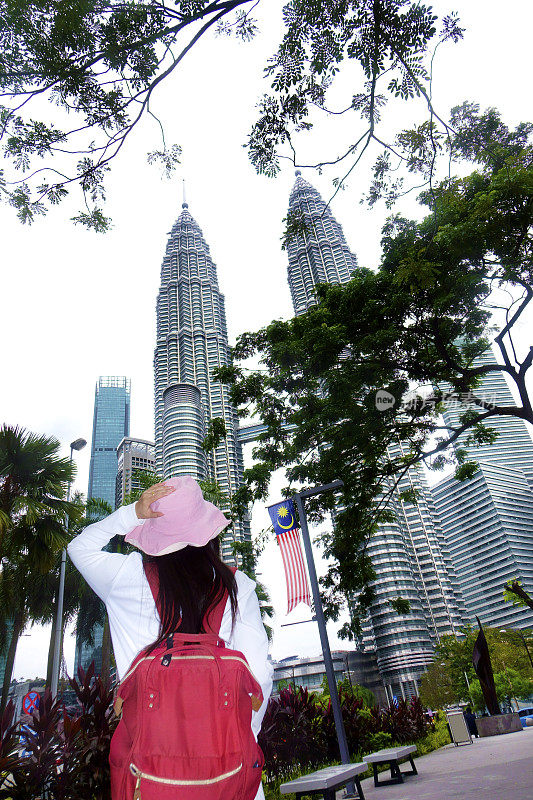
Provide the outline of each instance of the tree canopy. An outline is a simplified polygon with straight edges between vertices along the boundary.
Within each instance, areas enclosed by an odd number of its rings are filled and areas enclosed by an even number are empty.
[[[255,465],[244,473],[246,484],[238,498],[244,503],[266,497],[272,472],[283,467],[291,484],[326,484],[340,478],[344,483],[333,531],[324,535],[325,555],[334,560],[322,582],[328,613],[335,619],[346,597],[359,597],[362,612],[374,596],[367,586],[374,575],[365,544],[379,522],[391,520],[388,499],[409,467],[422,461],[435,470],[454,462],[458,479],[471,478],[478,466],[467,457],[468,444],[492,442],[496,435],[489,422],[496,417],[514,417],[533,424],[533,411],[527,383],[533,356],[533,346],[524,350],[516,340],[516,326],[524,318],[532,299],[533,150],[528,140],[533,126],[524,123],[511,132],[493,109],[481,114],[474,104],[465,104],[452,112],[458,131],[448,147],[477,163],[477,169],[465,177],[448,177],[422,194],[420,201],[432,210],[420,223],[394,215],[383,227],[383,256],[378,269],[358,268],[347,284],[317,286],[315,304],[304,314],[287,321],[277,320],[258,332],[241,334],[233,351],[235,363],[214,373],[231,387],[232,400],[242,416],[257,416],[265,427],[254,450]],[[521,401],[508,406],[483,392],[482,379],[491,374],[506,375]],[[334,507],[331,494],[309,500],[310,511],[318,516]],[[440,414],[446,404],[454,404],[460,411],[458,424],[443,423]],[[486,351],[493,338],[499,361],[480,365],[474,360]],[[403,502],[417,502],[415,493],[402,493]],[[252,357],[260,367],[247,368]],[[385,407],[379,402],[383,395],[390,401]]]
[[[466,626],[461,637],[443,636],[435,649],[435,659],[422,678],[420,688],[420,696],[423,703],[434,709],[454,704],[461,701],[472,704],[480,711],[484,708],[483,696],[472,663],[472,651],[479,631],[476,627]],[[533,671],[521,634],[515,631],[484,627],[495,678],[497,694],[500,701],[526,698],[533,690]]]
[[[145,115],[155,117],[162,136],[147,160],[160,163],[168,174],[179,164],[181,146],[166,143],[164,121],[155,116],[152,100],[157,87],[170,80],[189,51],[212,32],[249,41],[257,31],[256,13],[271,14],[278,10],[254,0],[185,0],[151,3],[140,0],[49,0],[18,3],[0,0],[0,103],[0,132],[6,164],[0,173],[0,190],[23,222],[29,222],[63,200],[74,186],[82,190],[82,207],[72,220],[96,231],[105,231],[111,222],[104,212],[105,179],[114,160]],[[431,127],[436,121],[446,133],[449,127],[434,111],[431,96],[431,62],[436,48],[446,41],[458,41],[464,33],[455,14],[444,17],[440,26],[431,6],[410,0],[329,0],[325,2],[290,0],[283,10],[283,35],[264,71],[271,88],[259,102],[258,117],[249,135],[247,146],[252,163],[260,174],[276,175],[282,158],[296,164],[295,136],[314,127],[314,114],[333,116],[353,114],[360,118],[355,139],[341,153],[321,154],[314,166],[337,165],[342,172],[333,182],[338,190],[372,142],[386,151],[378,160],[372,195],[376,197],[393,158],[400,158],[409,170],[428,160],[419,153],[421,137],[431,141],[421,148],[428,153],[437,135]],[[430,121],[415,132],[401,134],[403,141],[391,144],[382,139],[378,128],[388,98],[422,98]],[[342,110],[328,108],[329,92],[340,72],[357,66],[356,85]]]
[[[50,621],[57,584],[57,557],[60,550],[67,544],[66,515],[75,520],[79,515],[78,506],[65,500],[67,483],[74,478],[75,468],[68,458],[59,457],[60,443],[54,438],[36,435],[21,428],[4,425],[0,430],[0,549],[1,559],[0,582],[0,649],[6,656],[0,710],[5,708],[18,641],[25,627],[35,621]]]

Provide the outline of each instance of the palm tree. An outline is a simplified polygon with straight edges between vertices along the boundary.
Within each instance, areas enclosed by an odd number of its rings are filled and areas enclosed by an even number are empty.
[[[69,458],[59,457],[60,444],[55,438],[36,435],[22,428],[4,425],[0,429],[0,554],[2,569],[0,575],[0,638],[7,646],[7,658],[0,710],[5,707],[18,640],[27,624],[49,616],[53,600],[52,579],[57,553],[67,544],[68,536],[65,525],[66,515],[75,519],[79,509],[73,504],[65,500],[66,486],[74,478],[75,468]]]

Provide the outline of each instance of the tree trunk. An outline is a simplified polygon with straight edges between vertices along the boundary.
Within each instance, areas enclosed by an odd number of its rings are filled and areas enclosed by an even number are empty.
[[[17,646],[24,624],[24,616],[23,611],[17,611],[14,618],[13,629],[9,647],[7,654],[5,667],[1,701],[0,702],[0,715],[5,709],[7,703]]]
[[[518,597],[529,607],[533,609],[533,599],[527,594],[518,581],[511,581],[505,585],[505,589],[510,592],[514,593]]]
[[[109,621],[107,614],[106,615],[103,629],[102,640],[102,649],[101,654],[102,658],[101,677],[104,682],[108,683],[110,678],[110,669],[111,643]]]

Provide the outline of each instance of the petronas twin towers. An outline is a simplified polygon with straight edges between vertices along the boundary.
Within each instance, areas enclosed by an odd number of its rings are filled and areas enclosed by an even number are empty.
[[[191,475],[200,480],[215,480],[227,497],[231,497],[243,480],[242,441],[250,441],[250,430],[239,432],[238,420],[230,402],[228,389],[213,378],[213,369],[230,361],[223,293],[218,286],[217,271],[201,229],[185,204],[171,231],[161,269],[161,283],[157,303],[157,341],[154,358],[155,386],[155,427],[157,472],[165,477]],[[443,490],[435,495],[428,489],[421,466],[412,468],[400,488],[417,488],[420,498],[416,505],[407,505],[396,498],[392,500],[396,521],[380,527],[368,546],[378,577],[375,583],[376,597],[365,625],[361,647],[374,652],[389,699],[416,694],[420,677],[432,660],[435,645],[443,634],[456,634],[464,622],[479,610],[463,606],[463,585],[458,582],[450,554],[455,546],[453,536],[443,531],[435,503],[446,506]],[[349,249],[341,227],[316,189],[297,172],[288,208],[306,223],[288,245],[288,282],[296,315],[304,313],[315,301],[316,283],[346,283],[357,268],[357,258]],[[213,452],[205,453],[202,444],[210,419],[223,418],[228,436]],[[223,541],[223,558],[233,561],[232,540],[250,539],[249,521],[235,524]],[[399,596],[409,599],[411,612],[400,616],[389,602]],[[513,433],[512,445],[519,439],[533,450],[528,432]],[[508,443],[503,435],[502,446]]]

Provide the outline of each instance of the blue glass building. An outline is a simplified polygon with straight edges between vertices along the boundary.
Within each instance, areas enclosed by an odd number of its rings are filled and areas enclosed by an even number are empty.
[[[99,378],[95,391],[91,456],[89,476],[88,498],[99,498],[105,500],[114,510],[117,467],[117,449],[123,438],[130,435],[130,402],[131,386],[129,378],[118,376],[105,376]]]
[[[131,383],[128,378],[121,376],[100,376],[95,389],[92,441],[87,499],[96,498],[104,500],[110,505],[111,509],[115,509],[117,469],[118,471],[117,449],[124,438],[129,436],[130,428],[130,407]],[[78,635],[76,639],[74,673],[76,675],[79,664],[85,671],[94,659],[96,674],[101,672],[102,639],[103,627],[98,624],[94,630],[94,645],[82,644]]]
[[[459,436],[453,447],[466,449],[469,459],[478,462],[479,469],[470,480],[459,482],[453,475],[445,478],[431,489],[455,570],[457,574],[469,619],[474,625],[476,615],[487,625],[520,628],[533,628],[533,611],[505,602],[502,586],[509,580],[518,579],[529,594],[533,592],[533,441],[525,421],[513,416],[494,416],[484,423],[498,434],[494,442],[482,444],[467,444],[468,431]],[[488,403],[510,408],[516,404],[504,374],[500,370],[484,374],[474,394]],[[479,410],[472,403],[446,403],[442,415],[449,429],[459,428],[461,414],[468,409]],[[474,360],[474,366],[498,365],[492,346]]]

